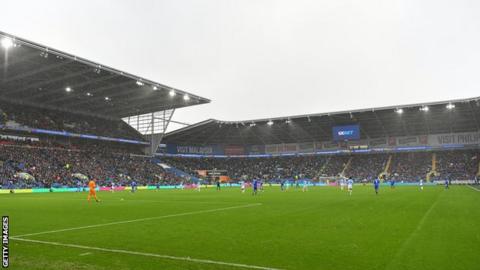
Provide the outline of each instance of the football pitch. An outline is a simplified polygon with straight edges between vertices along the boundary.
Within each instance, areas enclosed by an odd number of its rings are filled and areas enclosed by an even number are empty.
[[[98,193],[101,203],[86,203],[86,193],[13,194],[0,195],[0,214],[10,216],[10,269],[90,269],[94,270],[107,269],[348,269],[480,269],[480,191],[468,186],[452,186],[448,191],[440,186],[426,186],[422,192],[418,187],[381,187],[379,195],[375,195],[372,186],[355,186],[352,197],[335,187],[315,187],[304,193],[301,189],[290,188],[287,192],[281,192],[279,187],[267,187],[255,197],[250,190],[243,194],[236,188],[190,190],[139,191],[134,194],[126,191],[113,193],[103,192]]]

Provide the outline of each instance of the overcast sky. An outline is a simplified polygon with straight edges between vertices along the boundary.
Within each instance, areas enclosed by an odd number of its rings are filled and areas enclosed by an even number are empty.
[[[43,44],[211,99],[213,103],[177,110],[174,120],[193,123],[210,118],[225,120],[243,120],[432,101],[480,96],[480,0],[400,0],[396,1],[320,0],[305,1],[301,0],[135,0],[23,1],[3,1],[0,19],[0,30]]]

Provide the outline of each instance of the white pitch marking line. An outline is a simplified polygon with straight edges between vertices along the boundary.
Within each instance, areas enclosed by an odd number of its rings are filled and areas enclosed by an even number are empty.
[[[281,270],[277,268],[275,268],[244,264],[237,263],[233,263],[203,259],[198,259],[187,257],[181,257],[166,255],[152,253],[148,253],[116,249],[110,249],[97,247],[93,247],[73,244],[67,244],[55,242],[42,241],[38,240],[26,239],[16,237],[12,237],[9,239],[20,241],[42,244],[57,246],[74,248],[107,252],[125,254],[152,257],[181,261],[185,261],[189,262],[207,264],[221,265],[240,268],[254,269],[267,270]]]
[[[466,186],[476,191],[479,191],[480,193],[480,189],[478,189],[472,186],[468,185]]]
[[[92,254],[91,252],[87,252],[79,254],[79,256],[84,256]]]
[[[244,208],[262,205],[261,203],[254,203],[256,204],[251,204],[236,206],[220,208],[207,210],[203,210],[181,213],[177,214],[173,214],[161,216],[144,218],[105,223],[92,225],[61,229],[34,233],[32,233],[14,236],[15,237],[23,237],[39,235],[56,233],[61,232],[72,231],[86,229],[101,227],[114,225],[130,223],[146,221],[161,219],[176,217],[191,215],[207,213],[215,212],[234,209]]]
[[[426,220],[439,201],[437,196],[435,201],[428,209],[424,214],[419,222],[416,227],[414,231],[412,231],[408,237],[404,241],[396,253],[387,266],[386,269],[391,269],[392,263],[394,263],[405,251],[408,246],[414,238],[422,228]]]

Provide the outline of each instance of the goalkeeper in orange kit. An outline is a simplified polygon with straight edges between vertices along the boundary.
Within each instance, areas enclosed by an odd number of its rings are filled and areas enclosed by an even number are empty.
[[[93,196],[96,202],[99,202],[98,198],[97,198],[95,189],[96,185],[95,181],[93,180],[92,180],[88,183],[89,189],[89,194],[87,198],[88,201],[90,202],[91,197]]]

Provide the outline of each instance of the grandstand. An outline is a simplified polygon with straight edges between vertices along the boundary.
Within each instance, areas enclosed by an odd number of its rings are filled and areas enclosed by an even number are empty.
[[[292,269],[474,269],[480,263],[478,254],[478,180],[480,176],[480,98],[475,98],[337,112],[240,121],[208,120],[166,133],[175,111],[183,107],[209,103],[208,99],[32,42],[0,31],[0,213],[4,216],[3,234],[10,220],[10,269],[211,269],[254,269],[269,270]],[[346,178],[355,183],[348,193],[339,188]],[[371,183],[378,178],[382,181],[380,193],[374,192]],[[261,191],[249,192],[258,184]],[[89,199],[95,193],[95,203]]]
[[[250,179],[254,177],[266,180],[304,178],[310,180],[319,181],[325,178],[354,176],[360,181],[371,181],[377,177],[402,181],[437,180],[474,181],[479,174],[480,118],[480,97],[466,99],[376,108],[276,118],[239,121],[223,121],[212,119],[168,133],[164,138],[165,148],[161,149],[164,161],[172,163],[192,173],[216,168],[224,170],[230,179]],[[248,157],[256,159],[251,161],[238,159]],[[351,131],[348,137],[338,135]]]
[[[180,90],[5,33],[0,32],[4,53],[0,57],[3,62],[0,101],[3,150],[2,182],[5,186],[20,173],[31,175],[37,181],[16,181],[16,187],[72,186],[75,181],[71,173],[80,173],[100,179],[100,184],[107,185],[111,180],[126,184],[134,177],[145,186],[156,182],[169,183],[208,181],[247,181],[256,178],[274,182],[303,179],[315,182],[333,181],[339,178],[353,176],[359,181],[368,182],[379,176],[384,180],[414,182],[423,179],[430,181],[473,181],[479,176],[480,98],[474,98],[346,111],[240,121],[226,121],[211,119],[164,134],[176,109],[183,107],[208,103],[208,99]],[[112,165],[116,159],[126,160],[131,154],[157,157],[146,163]],[[99,164],[94,171],[86,156],[93,157]],[[24,148],[33,145],[39,150]],[[49,160],[52,155],[63,157]],[[41,170],[45,166],[56,170]],[[161,162],[162,166],[149,166]]]
[[[79,174],[98,179],[100,185],[106,186],[113,180],[119,185],[126,185],[132,178],[144,184],[161,181],[165,183],[177,179],[172,175],[167,179],[165,170],[148,159],[130,157],[131,154],[151,156],[160,143],[176,109],[200,104],[209,103],[208,99],[79,57],[2,32],[0,32],[1,47],[0,108],[1,146],[0,159],[2,163],[0,185],[6,188],[59,188],[75,186],[78,180],[71,175]]]
[[[154,152],[167,128],[176,109],[210,102],[208,99],[98,63],[2,32],[0,36],[4,53],[0,54],[1,69],[0,92],[0,107],[2,111],[2,128],[5,132],[21,134],[26,132],[41,136],[46,135],[115,141],[123,143],[134,143],[152,146],[146,149],[146,153]]]
[[[67,151],[69,157],[50,161],[58,169],[55,173],[31,169],[41,167],[34,158],[45,153],[27,154],[13,157],[19,152],[7,150],[2,152],[4,185],[19,172],[32,174],[38,181],[32,185],[41,187],[74,183],[68,173],[77,172],[106,180],[105,184],[114,179],[125,183],[135,175],[127,166],[109,166],[111,155],[156,155],[165,165],[143,170],[151,173],[137,178],[144,184],[150,184],[166,177],[165,167],[170,171],[170,180],[194,182],[200,179],[208,180],[241,181],[256,177],[268,181],[281,181],[285,179],[306,179],[319,182],[353,175],[360,181],[371,181],[378,176],[399,181],[437,180],[472,181],[479,174],[478,161],[480,114],[480,98],[474,98],[326,113],[240,121],[224,121],[211,119],[164,134],[176,109],[183,107],[208,103],[208,99],[137,76],[5,33],[0,32],[4,53],[0,57],[3,62],[0,101],[3,146],[18,149],[33,144],[37,147],[64,157],[65,150],[75,149],[94,157],[101,163],[97,172],[92,172],[80,155],[74,157]],[[72,157],[79,165],[71,170]],[[33,186],[19,181],[18,186]],[[210,177],[210,171],[214,171],[215,177]],[[255,160],[244,160],[249,157]]]

